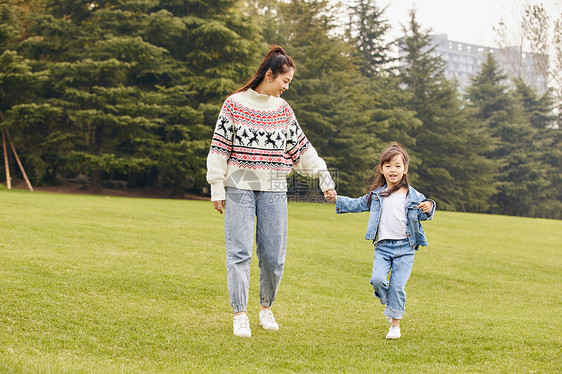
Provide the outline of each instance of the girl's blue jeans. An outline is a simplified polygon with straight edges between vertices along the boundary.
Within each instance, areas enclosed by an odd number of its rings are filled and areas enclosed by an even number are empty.
[[[385,307],[384,315],[389,318],[402,319],[405,309],[406,296],[405,287],[410,276],[414,261],[415,253],[415,249],[411,248],[407,239],[402,240],[383,240],[376,243],[375,245],[373,267],[370,282],[374,289],[374,294]],[[390,277],[387,276],[390,270]]]
[[[248,302],[250,271],[253,245],[254,225],[256,229],[256,254],[258,258],[260,271],[259,282],[259,292],[260,302],[262,306],[270,307],[274,302],[282,277],[285,259],[287,235],[287,200],[285,192],[252,191],[226,187],[225,216],[225,235],[227,278],[229,297],[234,313],[246,311]]]

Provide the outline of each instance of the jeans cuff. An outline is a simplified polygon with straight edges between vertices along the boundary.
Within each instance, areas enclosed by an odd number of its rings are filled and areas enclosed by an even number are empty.
[[[391,318],[398,319],[398,320],[402,319],[404,314],[405,310],[399,311],[391,308],[387,305],[385,309],[384,314],[386,317]]]
[[[260,300],[260,305],[266,307],[271,307],[273,304],[274,300],[270,300],[268,301],[261,299]]]
[[[241,312],[246,312],[247,308],[247,305],[232,305],[233,311],[235,314]]]

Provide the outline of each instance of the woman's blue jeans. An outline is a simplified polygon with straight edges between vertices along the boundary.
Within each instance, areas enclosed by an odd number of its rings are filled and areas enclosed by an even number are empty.
[[[374,294],[385,307],[384,315],[389,318],[402,319],[405,309],[406,296],[405,287],[410,276],[414,261],[415,253],[415,249],[411,248],[408,239],[402,240],[381,240],[375,244],[373,267],[370,282],[374,289]],[[390,277],[387,276],[390,270]]]
[[[252,191],[226,187],[225,220],[225,231],[227,282],[230,300],[234,313],[246,311],[248,302],[250,271],[253,245],[254,225],[256,229],[256,253],[258,258],[260,271],[259,282],[259,292],[260,302],[262,306],[270,307],[274,302],[282,277],[285,259],[287,235],[287,198],[285,192]]]

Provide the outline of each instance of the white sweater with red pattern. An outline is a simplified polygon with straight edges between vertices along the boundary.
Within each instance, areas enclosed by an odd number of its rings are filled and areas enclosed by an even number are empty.
[[[327,169],[326,164],[319,156],[302,131],[289,104],[281,98],[259,94],[251,89],[231,95],[224,103],[220,112],[207,159],[207,180],[211,186],[211,201],[225,200],[225,187],[228,186],[246,190],[287,192],[287,176],[293,168],[300,174],[319,178],[320,188],[325,191],[334,187],[334,183]]]

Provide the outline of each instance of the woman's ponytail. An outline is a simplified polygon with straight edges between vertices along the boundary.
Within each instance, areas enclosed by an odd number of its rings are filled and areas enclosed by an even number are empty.
[[[277,45],[273,45],[268,53],[264,58],[257,71],[249,82],[235,92],[236,93],[250,89],[254,89],[262,82],[266,74],[270,69],[275,79],[280,73],[284,73],[289,69],[297,70],[292,58],[286,54],[283,48]]]

